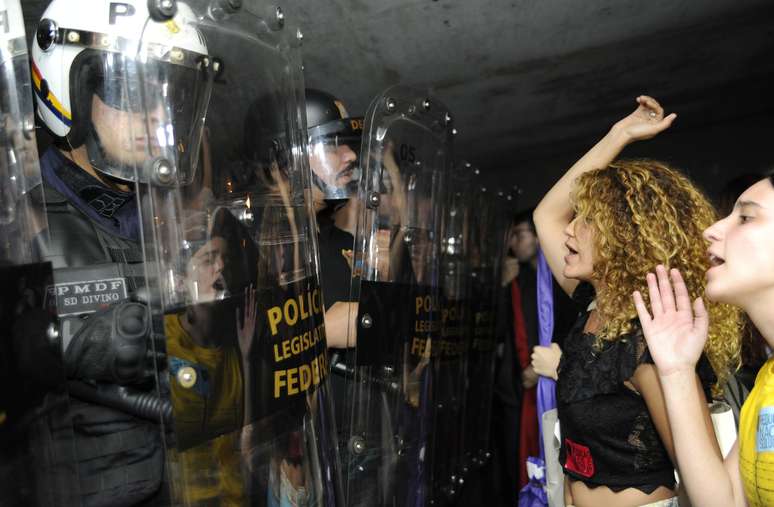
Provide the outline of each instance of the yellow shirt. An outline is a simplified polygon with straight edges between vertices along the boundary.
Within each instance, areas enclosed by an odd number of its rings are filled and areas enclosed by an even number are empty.
[[[739,444],[740,471],[746,497],[749,507],[774,506],[774,358],[767,361],[759,372],[753,389],[742,408],[740,417]]]
[[[197,345],[181,326],[180,315],[167,315],[165,319],[168,358],[171,376],[170,385],[176,432],[181,451],[170,453],[170,460],[178,464],[176,477],[182,485],[180,494],[185,498],[185,505],[203,503],[208,505],[235,506],[244,504],[244,491],[240,470],[239,437],[243,414],[242,406],[243,388],[239,353],[236,347],[207,348]]]

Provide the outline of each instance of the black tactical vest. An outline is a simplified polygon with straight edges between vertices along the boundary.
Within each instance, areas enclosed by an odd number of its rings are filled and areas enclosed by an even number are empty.
[[[141,248],[136,242],[111,235],[74,206],[60,193],[44,184],[44,191],[49,230],[49,239],[41,244],[43,258],[53,264],[55,286],[48,291],[47,297],[55,298],[63,335],[75,329],[95,308],[130,298],[139,288],[144,277]],[[166,505],[162,491],[164,456],[160,424],[135,417],[122,411],[78,398],[70,394],[71,423],[74,431],[81,501],[83,505],[96,507],[109,506]]]

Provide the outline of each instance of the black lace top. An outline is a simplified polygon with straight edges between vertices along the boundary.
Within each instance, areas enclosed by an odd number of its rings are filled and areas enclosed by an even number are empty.
[[[590,313],[586,309],[594,297],[593,287],[584,283],[579,286],[572,298],[584,309],[565,341],[558,373],[557,398],[562,440],[559,459],[567,476],[585,482],[589,487],[606,486],[615,491],[633,487],[649,494],[660,486],[675,487],[674,467],[652,421],[644,399],[637,393],[625,385],[640,364],[653,362],[640,329],[613,342],[604,342],[601,348],[595,346],[596,336],[582,332]],[[707,359],[703,356],[697,367],[707,398],[711,399],[709,389],[716,379]]]

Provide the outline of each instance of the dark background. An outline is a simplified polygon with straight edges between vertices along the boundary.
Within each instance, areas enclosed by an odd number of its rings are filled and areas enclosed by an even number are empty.
[[[523,190],[521,208],[535,203],[565,169],[607,131],[612,122],[633,110],[635,96],[648,93],[660,99],[668,111],[680,114],[670,132],[653,141],[630,148],[624,155],[653,157],[675,163],[714,195],[733,175],[774,168],[774,125],[770,118],[774,108],[774,0],[294,0],[282,4],[288,29],[297,24],[303,32],[306,83],[340,95],[352,115],[364,114],[372,97],[391,84],[402,83],[426,88],[447,104],[457,119],[457,154],[480,166],[489,183],[508,188],[517,183]],[[24,9],[30,25],[41,15],[47,0],[24,0]]]

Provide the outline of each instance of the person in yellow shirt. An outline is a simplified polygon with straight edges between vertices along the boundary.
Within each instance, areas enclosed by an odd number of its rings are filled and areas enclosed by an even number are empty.
[[[761,368],[752,391],[742,407],[738,439],[724,461],[717,453],[706,432],[699,429],[706,406],[699,401],[692,372],[707,339],[708,317],[701,297],[691,302],[680,273],[673,269],[668,273],[664,266],[657,266],[656,273],[647,274],[650,312],[641,293],[634,292],[634,301],[650,351],[657,367],[670,421],[681,478],[693,505],[704,507],[774,506],[774,358],[769,359]],[[736,305],[744,310],[761,333],[770,348],[774,347],[774,206],[774,176],[769,176],[752,185],[739,197],[730,215],[709,227],[703,235],[709,243],[706,295],[711,300]]]
[[[203,214],[190,219],[187,241],[193,252],[185,267],[185,283],[190,302],[183,310],[166,315],[164,324],[170,373],[170,388],[174,414],[177,451],[172,458],[178,462],[186,504],[243,505],[244,491],[239,445],[241,429],[245,421],[246,378],[250,378],[249,350],[253,343],[256,315],[255,292],[251,287],[245,290],[245,311],[242,319],[228,290],[229,248],[232,243],[219,225],[233,221],[229,211],[222,209],[215,214],[211,225]]]

